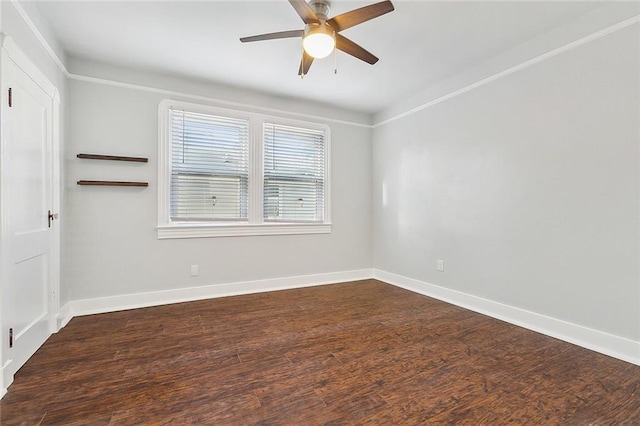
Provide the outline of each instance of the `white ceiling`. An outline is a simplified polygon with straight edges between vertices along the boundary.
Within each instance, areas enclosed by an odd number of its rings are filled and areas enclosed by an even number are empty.
[[[297,74],[301,53],[300,39],[284,39],[241,44],[239,37],[278,31],[303,28],[302,22],[287,0],[259,1],[116,1],[65,2],[48,0],[34,3],[68,56],[92,60],[120,66],[234,85],[286,96],[310,99],[366,112],[376,112],[402,99],[548,31],[603,4],[592,2],[477,2],[393,1],[396,11],[341,32],[379,57],[380,61],[373,67],[339,51],[337,56],[338,74],[333,73],[333,57],[315,61],[308,75],[302,81]],[[334,0],[330,16],[375,2]]]

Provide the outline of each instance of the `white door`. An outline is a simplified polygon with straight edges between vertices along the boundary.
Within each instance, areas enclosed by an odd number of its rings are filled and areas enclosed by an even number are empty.
[[[53,99],[28,75],[3,50],[1,71],[2,87],[2,145],[0,153],[0,176],[2,216],[1,238],[2,242],[2,338],[2,351],[3,383],[6,388],[13,380],[13,375],[54,331],[54,319],[52,315],[52,271],[57,270],[56,259],[52,244],[53,233],[49,223],[48,213],[53,207],[54,158],[53,153]]]

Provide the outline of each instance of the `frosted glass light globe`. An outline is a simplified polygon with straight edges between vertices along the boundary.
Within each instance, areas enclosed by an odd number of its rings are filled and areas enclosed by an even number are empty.
[[[303,48],[309,55],[315,58],[323,58],[328,56],[333,50],[335,46],[335,41],[332,36],[323,32],[311,32],[304,37],[303,42]]]

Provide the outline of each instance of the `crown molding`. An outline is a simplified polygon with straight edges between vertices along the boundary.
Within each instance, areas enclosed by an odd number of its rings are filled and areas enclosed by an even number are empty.
[[[373,124],[372,127],[376,128],[390,123],[412,115],[416,113],[429,108],[465,93],[522,70],[588,43],[619,31],[636,24],[640,23],[640,14],[632,17],[583,37],[513,66],[451,92],[441,96],[403,112]]]
[[[47,53],[65,76],[69,77],[70,74],[60,57],[55,52],[51,46],[24,9],[18,0],[10,0],[10,2],[16,10],[19,15]]]

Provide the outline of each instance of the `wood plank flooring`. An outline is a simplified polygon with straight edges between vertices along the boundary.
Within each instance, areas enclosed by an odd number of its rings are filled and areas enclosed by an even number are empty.
[[[69,425],[214,424],[218,425],[423,424],[640,424],[640,367],[373,280],[210,300],[74,318],[62,331],[52,336],[18,373],[0,405],[1,425]]]

